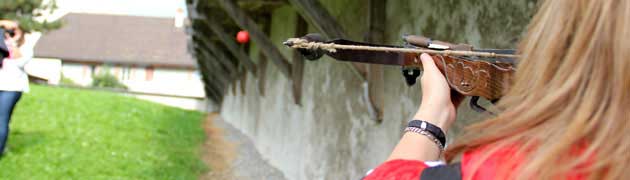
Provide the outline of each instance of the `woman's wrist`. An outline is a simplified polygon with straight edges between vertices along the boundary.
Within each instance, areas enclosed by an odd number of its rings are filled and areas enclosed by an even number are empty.
[[[414,119],[418,119],[426,121],[437,126],[443,130],[445,132],[447,132],[451,125],[453,120],[450,120],[454,117],[448,108],[431,108],[431,106],[424,106],[419,109],[417,113],[415,114]]]

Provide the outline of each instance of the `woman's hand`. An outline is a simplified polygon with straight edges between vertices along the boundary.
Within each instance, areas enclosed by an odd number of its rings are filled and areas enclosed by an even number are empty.
[[[427,121],[441,128],[446,132],[455,120],[456,116],[456,108],[463,99],[463,96],[457,93],[452,92],[446,79],[436,65],[432,57],[427,54],[422,54],[420,57],[424,70],[421,78],[422,96],[422,100],[420,108],[414,117],[416,119]]]
[[[14,29],[18,28],[18,24],[16,22],[8,20],[0,20],[0,27],[2,27],[6,29]]]
[[[456,112],[456,108],[459,103],[463,99],[463,95],[455,93],[453,95],[446,78],[442,75],[431,56],[422,53],[421,58],[424,70],[421,80],[422,92],[422,101],[419,109],[414,118],[426,121],[439,126],[445,133],[455,120]],[[399,159],[417,160],[422,161],[437,160],[440,156],[441,151],[435,143],[423,135],[415,133],[407,132],[403,136],[388,158],[388,160]]]

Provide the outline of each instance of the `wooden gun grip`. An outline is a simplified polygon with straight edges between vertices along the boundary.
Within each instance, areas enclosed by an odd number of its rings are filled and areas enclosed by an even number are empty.
[[[511,64],[503,63],[491,63],[484,61],[474,61],[447,56],[435,55],[431,55],[437,66],[446,78],[451,88],[456,91],[466,96],[479,96],[491,101],[498,100],[503,94],[507,88],[514,72],[514,68]]]

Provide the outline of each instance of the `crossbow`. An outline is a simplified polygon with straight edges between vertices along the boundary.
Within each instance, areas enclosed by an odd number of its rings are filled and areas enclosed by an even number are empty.
[[[320,34],[309,34],[303,37],[289,39],[282,44],[297,49],[307,60],[316,60],[327,55],[337,60],[351,62],[400,66],[407,85],[411,86],[415,84],[422,71],[422,65],[419,54],[426,53],[432,56],[438,68],[445,77],[451,89],[462,95],[472,97],[469,104],[472,109],[482,113],[487,109],[477,104],[481,96],[493,103],[499,100],[508,87],[515,70],[515,61],[518,57],[512,49],[476,49],[472,46],[467,44],[454,44],[414,35],[403,35],[404,46],[383,45],[339,39],[325,41]]]

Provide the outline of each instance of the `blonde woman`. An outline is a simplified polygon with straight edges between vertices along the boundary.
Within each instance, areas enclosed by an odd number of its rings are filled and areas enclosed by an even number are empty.
[[[452,102],[444,76],[437,70],[434,60],[425,54],[420,57],[425,68],[421,82],[423,94],[422,103],[414,119],[422,120],[409,125],[426,128],[414,131],[407,130],[387,161],[368,174],[364,179],[524,179],[630,179],[630,0],[545,0],[535,15],[519,47],[520,61],[512,86],[499,103],[502,112],[496,116],[472,125],[442,153],[439,135],[449,129],[455,119],[457,103]],[[449,164],[433,167],[442,155]]]
[[[0,70],[0,156],[3,154],[9,133],[9,124],[12,113],[23,92],[28,91],[29,87],[28,76],[24,70],[24,66],[32,58],[32,53],[26,52],[21,50],[20,47],[24,42],[23,31],[19,28],[18,24],[12,21],[0,20],[0,25],[4,30],[4,42],[0,42],[4,44],[8,53],[8,57],[2,59]]]

